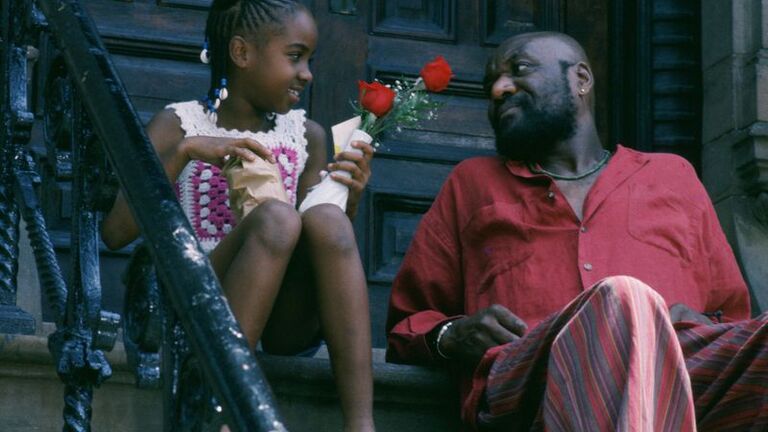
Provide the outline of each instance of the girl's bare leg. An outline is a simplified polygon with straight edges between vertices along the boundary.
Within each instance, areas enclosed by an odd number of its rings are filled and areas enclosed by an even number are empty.
[[[359,432],[374,430],[372,415],[372,382],[370,326],[366,280],[362,268],[351,224],[346,216],[336,206],[323,206],[313,207],[305,213],[302,221],[303,233],[270,317],[262,339],[262,345],[268,353],[288,355],[301,352],[318,339],[320,327],[328,345],[332,366],[345,420],[345,430]]]
[[[335,205],[320,205],[310,209],[303,214],[302,222],[316,279],[318,305],[323,333],[328,345],[333,370],[345,418],[345,431],[374,431],[372,410],[373,394],[370,323],[367,286],[352,226],[346,215]]]
[[[280,288],[287,267],[301,233],[301,221],[297,212],[289,205],[270,199],[258,206],[225,237],[211,254],[210,259],[222,285],[230,306],[248,341],[251,348],[255,348],[265,326]]]

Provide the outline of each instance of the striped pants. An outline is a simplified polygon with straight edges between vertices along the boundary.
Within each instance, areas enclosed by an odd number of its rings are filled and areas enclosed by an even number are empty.
[[[674,329],[664,300],[653,290],[638,280],[628,277],[613,277],[606,279],[578,297],[559,313],[544,321],[524,337],[504,347],[494,361],[479,365],[476,375],[487,376],[485,394],[479,406],[472,408],[480,430],[518,431],[648,431],[768,431],[768,314],[751,321]]]

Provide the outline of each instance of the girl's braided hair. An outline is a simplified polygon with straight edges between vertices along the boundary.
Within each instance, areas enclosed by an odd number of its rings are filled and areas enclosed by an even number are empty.
[[[281,26],[285,18],[293,15],[296,11],[305,8],[302,4],[295,0],[214,0],[207,19],[205,32],[209,61],[211,67],[210,84],[207,97],[210,102],[218,97],[218,90],[222,87],[226,87],[226,77],[227,73],[230,39],[239,31],[249,34],[254,35],[270,26]],[[262,39],[256,43],[264,43]]]

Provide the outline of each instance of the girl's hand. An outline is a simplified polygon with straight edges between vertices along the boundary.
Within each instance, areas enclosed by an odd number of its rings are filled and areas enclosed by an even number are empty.
[[[181,145],[182,149],[189,159],[194,160],[200,160],[211,164],[220,167],[231,157],[239,157],[246,161],[254,161],[258,156],[271,163],[276,162],[271,150],[254,140],[247,138],[227,138],[204,136],[189,137],[184,139]]]
[[[348,186],[350,192],[347,203],[347,213],[351,218],[356,214],[359,201],[371,175],[370,161],[372,160],[374,151],[371,145],[362,141],[353,141],[351,146],[362,151],[362,154],[347,151],[337,154],[334,158],[336,162],[329,164],[327,169],[331,173],[331,177],[338,182]],[[338,170],[346,171],[352,175],[350,179],[332,172]]]

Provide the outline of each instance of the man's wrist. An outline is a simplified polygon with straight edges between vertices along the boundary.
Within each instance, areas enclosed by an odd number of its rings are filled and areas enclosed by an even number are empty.
[[[453,315],[442,320],[429,331],[425,336],[425,341],[428,349],[434,360],[453,360],[455,357],[456,344],[454,338],[455,323],[466,317],[462,315]],[[440,344],[439,351],[437,346],[438,340],[438,335]],[[441,330],[443,330],[441,335]]]
[[[435,351],[439,357],[446,360],[450,360],[452,358],[446,354],[444,346],[440,346],[444,342],[444,338],[453,324],[454,324],[454,321],[448,321],[441,326],[436,335],[434,343]]]

